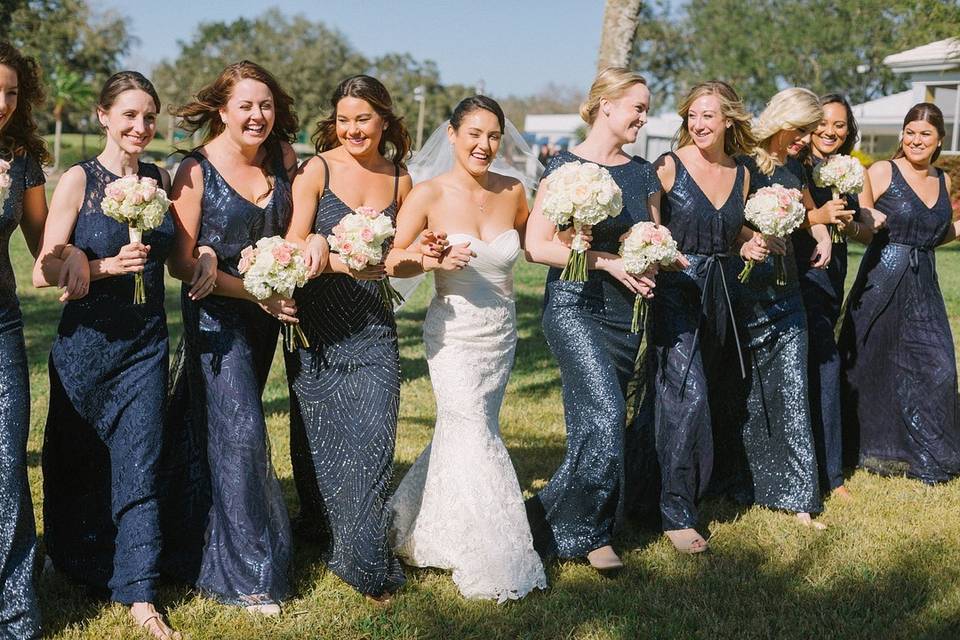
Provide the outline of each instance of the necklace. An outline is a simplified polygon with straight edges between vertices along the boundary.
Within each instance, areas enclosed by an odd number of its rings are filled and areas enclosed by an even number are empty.
[[[485,210],[486,202],[489,196],[489,192],[485,189],[481,189],[482,195],[478,204],[480,213],[485,216]]]

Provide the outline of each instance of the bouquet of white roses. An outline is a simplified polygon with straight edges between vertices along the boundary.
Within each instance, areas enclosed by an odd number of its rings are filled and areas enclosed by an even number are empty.
[[[625,271],[634,275],[642,275],[653,265],[668,266],[676,262],[682,256],[668,228],[649,222],[639,222],[632,227],[621,243],[620,252]],[[638,294],[635,300],[631,330],[636,334],[645,323],[647,301]]]
[[[292,297],[295,288],[303,286],[307,281],[308,270],[303,256],[299,249],[279,236],[273,236],[257,240],[256,245],[242,249],[238,270],[243,277],[243,287],[260,301],[266,299],[275,293],[288,298]],[[290,352],[299,346],[309,347],[309,342],[299,325],[285,323],[284,344]]]
[[[0,159],[0,215],[2,215],[3,208],[10,191],[11,179],[9,172],[11,165],[8,161]]]
[[[330,249],[339,253],[341,258],[351,269],[360,270],[367,266],[380,263],[384,257],[384,243],[395,235],[395,229],[390,217],[370,207],[359,207],[354,212],[343,217],[337,225],[332,228],[333,233],[328,238]],[[384,305],[388,308],[393,308],[394,303],[403,303],[403,297],[391,285],[387,277],[379,281],[380,290]]]
[[[862,191],[865,177],[865,172],[862,164],[856,158],[846,155],[834,155],[816,164],[813,173],[813,178],[816,185],[821,188],[828,187],[832,189],[832,195],[834,199],[846,194],[857,194]],[[830,224],[831,240],[836,243],[841,243],[845,242],[844,236],[837,230],[836,225]]]
[[[802,203],[802,195],[799,190],[786,188],[778,183],[771,186],[760,188],[745,204],[745,217],[764,235],[785,238],[802,224],[806,218],[806,211]],[[786,285],[786,272],[783,255],[774,255],[776,285]],[[739,277],[740,282],[747,282],[754,265],[754,260],[748,260]]]
[[[170,203],[164,190],[158,187],[157,181],[151,178],[129,175],[109,183],[105,188],[105,196],[101,203],[104,214],[117,221],[128,225],[130,242],[142,242],[143,232],[156,228],[162,224]],[[145,287],[142,273],[135,273],[134,305],[146,303]]]
[[[544,216],[559,227],[572,224],[575,231],[568,262],[561,275],[561,279],[582,282],[587,281],[586,252],[587,246],[581,231],[583,226],[597,224],[607,218],[618,216],[623,207],[621,191],[607,170],[593,163],[574,161],[564,164],[549,175],[544,182],[548,189],[541,205]]]

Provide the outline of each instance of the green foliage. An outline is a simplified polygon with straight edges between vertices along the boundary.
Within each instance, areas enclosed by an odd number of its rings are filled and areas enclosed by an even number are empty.
[[[309,134],[314,130],[316,122],[330,112],[330,97],[337,84],[345,77],[359,73],[369,73],[382,81],[390,91],[397,110],[414,137],[418,105],[413,99],[413,88],[423,84],[427,98],[425,105],[425,135],[449,115],[456,102],[473,91],[465,87],[442,85],[436,64],[431,61],[418,61],[408,54],[388,54],[371,61],[356,50],[341,32],[303,16],[287,17],[277,9],[271,9],[253,19],[240,18],[232,22],[202,22],[191,39],[179,42],[180,50],[175,60],[165,61],[154,70],[153,79],[164,101],[173,104],[184,104],[204,85],[212,81],[228,64],[244,59],[258,63],[275,75],[283,88],[294,97],[302,128]]]
[[[886,55],[960,33],[960,3],[950,0],[770,0],[690,0],[681,12],[668,0],[657,0],[642,11],[633,58],[634,67],[653,75],[655,90],[667,92],[666,100],[674,103],[696,82],[713,78],[729,81],[751,107],[758,110],[775,91],[790,86],[805,86],[820,94],[836,91],[846,94],[853,104],[904,89],[904,78],[895,75],[881,62]]]

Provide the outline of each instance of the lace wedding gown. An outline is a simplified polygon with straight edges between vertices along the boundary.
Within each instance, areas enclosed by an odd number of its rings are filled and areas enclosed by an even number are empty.
[[[451,244],[469,241],[477,255],[462,271],[436,271],[437,294],[427,311],[423,332],[428,364],[437,404],[437,416],[434,437],[405,476],[390,503],[393,519],[391,538],[396,551],[409,565],[449,569],[463,597],[505,600],[521,598],[535,588],[547,588],[543,565],[534,549],[518,480],[499,430],[499,413],[513,362],[516,342],[516,319],[512,291],[512,267],[520,253],[519,234],[509,229],[489,243],[465,234],[450,234]]]

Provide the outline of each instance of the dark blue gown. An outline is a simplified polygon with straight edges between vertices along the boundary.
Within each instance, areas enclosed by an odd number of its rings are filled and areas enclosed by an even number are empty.
[[[160,538],[158,480],[164,421],[163,409],[168,379],[168,340],[164,302],[164,263],[172,245],[175,228],[169,212],[160,227],[144,233],[143,242],[151,247],[143,274],[147,303],[134,305],[134,275],[113,276],[91,282],[88,295],[65,304],[50,358],[50,406],[46,424],[43,451],[45,548],[56,569],[75,581],[101,590],[109,589],[112,600],[126,604],[155,601],[155,584],[159,575]],[[94,159],[79,164],[86,175],[85,195],[70,242],[85,252],[89,260],[113,257],[129,242],[128,227],[104,215],[101,205],[106,185],[119,178]],[[159,170],[152,164],[139,163],[138,175],[160,180]]]
[[[786,286],[777,286],[773,256],[755,266],[747,283],[736,283],[737,314],[743,325],[749,372],[743,392],[745,403],[741,411],[730,414],[739,428],[750,479],[743,479],[737,497],[771,508],[795,512],[815,513],[822,510],[818,481],[818,472],[810,416],[807,381],[807,327],[792,242],[787,238],[787,254],[784,258]],[[803,167],[792,159],[785,165],[776,167],[772,175],[761,173],[752,158],[742,158],[750,173],[750,195],[763,187],[777,183],[789,188],[803,189]]]
[[[171,429],[166,444],[164,513],[165,569],[181,578],[197,575],[196,586],[221,602],[243,606],[279,602],[290,594],[291,531],[287,510],[272,464],[261,397],[275,352],[281,323],[250,301],[212,294],[196,302],[188,297],[190,286],[183,284],[181,297],[184,325],[184,339],[178,375],[171,396]],[[202,169],[203,189],[198,246],[210,246],[217,254],[219,271],[237,277],[240,252],[263,237],[285,234],[292,210],[290,184],[278,147],[272,169],[275,185],[271,200],[265,207],[256,206],[234,190],[200,151],[192,154]]]
[[[810,266],[817,244],[806,229],[798,229],[791,236],[794,248],[802,298],[806,312],[809,345],[808,360],[808,381],[812,424],[822,492],[830,491],[844,484],[842,465],[842,436],[840,394],[840,360],[835,337],[835,330],[840,318],[847,268],[847,242],[833,244],[831,260],[826,270]],[[822,160],[814,156],[812,164],[806,166],[806,184],[816,206],[820,207],[833,198],[830,187],[817,187],[813,180],[813,168]],[[854,219],[858,218],[859,203],[856,195],[847,195],[846,208],[855,212]]]
[[[715,208],[675,154],[671,153],[676,167],[676,180],[662,203],[662,222],[671,232],[690,264],[685,270],[677,272],[662,271],[658,275],[653,305],[652,350],[656,404],[655,436],[661,475],[660,510],[663,530],[691,529],[697,525],[696,499],[706,489],[713,466],[713,423],[722,423],[721,413],[729,399],[723,395],[723,378],[735,379],[741,377],[738,337],[731,298],[738,273],[737,252],[733,247],[743,223],[745,169],[738,165],[733,189],[720,209]]]
[[[396,327],[392,310],[384,306],[377,282],[358,280],[344,274],[322,274],[297,291],[298,317],[312,347],[285,353],[291,403],[291,453],[295,478],[301,504],[301,525],[324,538],[329,569],[360,592],[375,596],[395,591],[406,581],[402,569],[388,544],[389,514],[386,504],[392,475],[400,392],[399,358]],[[315,217],[312,232],[326,236],[351,209],[329,189],[329,167]],[[398,174],[392,203],[383,213],[396,219]]]
[[[12,160],[9,175],[11,179],[10,193],[0,211],[0,638],[32,639],[40,637],[40,616],[33,579],[33,570],[37,544],[33,508],[27,473],[27,442],[30,423],[29,372],[24,340],[22,318],[16,291],[16,281],[9,255],[9,242],[22,217],[24,192],[45,183],[45,177],[38,162],[30,156],[20,154]]]
[[[628,386],[634,374],[641,336],[630,332],[635,295],[605,272],[590,269],[587,283],[559,280],[561,269],[551,267],[547,278],[542,326],[545,338],[560,367],[567,441],[565,458],[546,486],[526,503],[536,550],[543,556],[574,558],[611,543],[616,526],[622,521],[625,498],[625,440]],[[625,164],[605,167],[622,190],[624,207],[620,214],[592,227],[592,250],[619,253],[620,237],[636,222],[649,220],[647,199],[661,188],[652,165],[636,156]],[[584,161],[566,150],[551,159],[543,177],[570,161]]]
[[[960,427],[957,403],[957,375],[952,335],[936,271],[934,248],[943,240],[953,217],[942,169],[938,169],[940,184],[939,198],[933,207],[927,207],[905,180],[896,164],[892,162],[892,176],[889,188],[876,200],[875,207],[887,215],[887,228],[876,235],[866,251],[850,295],[840,337],[843,400],[844,446],[846,457],[857,465],[881,474],[904,474],[927,483],[943,482],[960,475]]]

